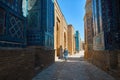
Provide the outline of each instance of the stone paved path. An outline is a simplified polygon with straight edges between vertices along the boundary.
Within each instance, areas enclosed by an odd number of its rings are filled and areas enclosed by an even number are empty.
[[[41,72],[32,79],[35,80],[115,80],[115,79],[103,71],[99,69],[93,65],[83,60],[83,52],[80,53],[69,57],[68,61],[60,60],[56,61],[56,63],[55,63],[43,71]]]

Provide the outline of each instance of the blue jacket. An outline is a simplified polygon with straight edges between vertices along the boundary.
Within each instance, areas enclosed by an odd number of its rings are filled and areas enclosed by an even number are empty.
[[[68,50],[64,50],[64,56],[68,56]]]

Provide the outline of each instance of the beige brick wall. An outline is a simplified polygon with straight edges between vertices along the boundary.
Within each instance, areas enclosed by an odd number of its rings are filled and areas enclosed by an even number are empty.
[[[55,15],[55,18],[54,16],[55,20],[54,33],[54,47],[56,55],[54,55],[57,56],[57,55],[60,56],[60,55],[63,50],[64,48],[68,48],[67,43],[68,45],[67,34],[67,23],[62,12],[61,11],[61,10],[56,0],[54,2],[54,7],[55,5],[54,9],[55,7],[55,13],[54,11]],[[62,49],[60,49],[60,45],[62,48]],[[60,50],[61,50],[62,50],[61,52]]]

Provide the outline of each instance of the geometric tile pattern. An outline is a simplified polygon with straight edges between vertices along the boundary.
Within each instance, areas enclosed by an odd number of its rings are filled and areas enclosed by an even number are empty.
[[[23,37],[23,22],[14,16],[10,15],[9,16],[9,21],[8,19],[9,23],[9,30],[8,28],[9,32],[9,35],[12,37],[22,39]]]
[[[22,15],[22,0],[0,0],[0,41],[4,41],[2,42],[0,42],[0,47],[25,47],[26,45],[26,29],[25,25],[26,27],[26,23],[25,19],[26,20]]]

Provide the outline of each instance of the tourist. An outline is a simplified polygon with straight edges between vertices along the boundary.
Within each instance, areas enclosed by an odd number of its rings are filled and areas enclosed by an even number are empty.
[[[67,60],[68,58],[68,51],[65,47],[64,52],[64,59]]]

